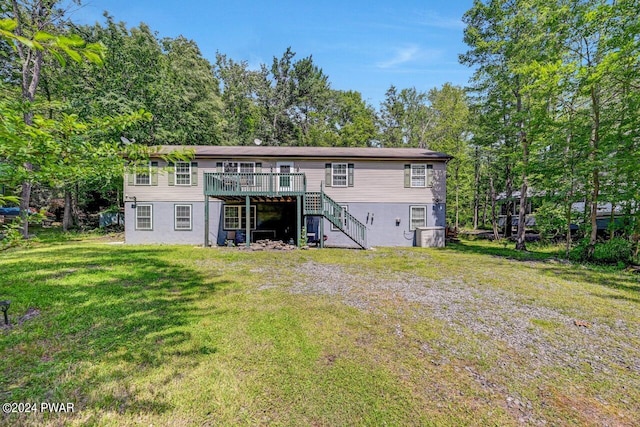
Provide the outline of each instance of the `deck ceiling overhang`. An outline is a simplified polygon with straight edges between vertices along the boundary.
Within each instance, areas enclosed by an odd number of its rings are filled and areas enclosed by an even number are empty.
[[[296,202],[296,196],[276,196],[272,197],[262,196],[249,196],[250,202],[253,203],[292,203]],[[209,196],[211,199],[220,200],[226,203],[232,202],[233,203],[244,203],[246,200],[246,196]]]

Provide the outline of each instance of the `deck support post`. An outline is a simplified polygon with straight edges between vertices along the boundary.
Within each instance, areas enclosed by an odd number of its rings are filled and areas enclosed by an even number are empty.
[[[204,247],[209,247],[209,232],[210,228],[209,219],[209,196],[205,194],[205,200],[204,213],[205,217],[204,230],[205,234],[204,239]]]
[[[302,221],[302,213],[301,198],[300,196],[296,196],[296,206],[297,210],[296,221],[296,246],[300,248]]]
[[[245,232],[245,244],[248,249],[250,247],[251,239],[250,230],[251,232],[251,223],[250,198],[249,196],[245,196],[246,217],[245,219],[246,223]]]

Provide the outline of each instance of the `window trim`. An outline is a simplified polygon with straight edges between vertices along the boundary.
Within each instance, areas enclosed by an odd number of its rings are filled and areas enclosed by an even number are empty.
[[[413,188],[425,188],[428,186],[427,179],[428,175],[427,168],[428,170],[427,164],[423,163],[418,163],[416,164],[411,164],[410,167],[410,187]],[[414,185],[414,176],[417,178],[424,177],[424,185]],[[424,173],[425,174],[421,175],[414,174],[414,167],[423,167],[424,169]]]
[[[226,161],[222,162],[222,172],[225,173],[255,173],[256,167],[256,162],[236,161]],[[252,165],[252,172],[241,172],[241,165]],[[235,170],[227,170],[227,167],[234,164],[236,165]]]
[[[330,230],[333,231],[341,231],[340,229],[336,227],[332,222],[330,225]],[[343,227],[346,228],[347,224],[346,216],[345,214],[342,218]],[[340,206],[344,211],[348,212],[348,205],[344,204],[340,204]]]
[[[192,163],[190,162],[179,161],[174,163],[174,174],[175,176],[174,181],[174,185],[177,186],[191,186],[192,184]],[[188,166],[188,173],[178,173],[178,164],[187,164]],[[188,177],[188,183],[179,183],[179,175],[187,175]]]
[[[245,179],[241,179],[240,184],[244,186],[255,186],[255,179],[254,174],[256,174],[256,162],[238,161],[224,161],[222,169],[223,173],[249,174]],[[242,165],[251,165],[251,172],[242,172]],[[235,170],[226,170],[231,165],[235,165]]]
[[[425,205],[410,205],[410,209],[409,222],[410,230],[413,231],[417,229],[417,227],[426,227],[427,225],[427,211],[428,207]],[[424,220],[424,225],[420,226],[414,227],[414,219],[416,219],[414,216],[414,208],[419,208],[423,209],[424,215],[422,219]]]
[[[175,204],[174,207],[174,230],[177,231],[192,231],[193,227],[193,208],[192,204]],[[178,207],[188,207],[189,209],[189,227],[187,228],[179,228],[178,225]]]
[[[223,217],[222,222],[223,230],[246,230],[246,224],[243,224],[244,217],[242,214],[242,210],[247,206],[243,205],[229,205],[225,204],[223,207]],[[238,228],[231,228],[227,227],[227,208],[233,208],[237,209]],[[252,221],[254,226],[249,229],[253,230],[257,230],[257,212],[256,205],[250,205],[250,209],[252,214]]]
[[[142,203],[136,203],[135,216],[135,230],[140,231],[152,231],[153,229],[153,204]],[[139,214],[139,208],[141,207],[149,207],[149,228],[141,228],[138,221],[140,217]],[[143,217],[141,218],[145,218],[147,217]]]
[[[331,163],[331,187],[335,187],[339,188],[348,187],[349,181],[349,172],[348,163]],[[342,185],[336,184],[335,180],[336,176],[336,166],[341,166],[343,165],[344,167],[344,185]],[[342,175],[343,174],[339,175],[341,177]]]
[[[152,184],[152,176],[151,163],[149,162],[147,166],[148,170],[147,174],[146,175],[148,179],[148,183],[139,183],[138,181],[138,177],[146,174],[139,174],[136,169],[134,173],[134,185],[137,186],[151,186]]]

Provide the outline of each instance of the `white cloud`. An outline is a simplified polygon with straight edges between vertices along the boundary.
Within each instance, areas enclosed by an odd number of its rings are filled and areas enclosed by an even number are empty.
[[[461,30],[466,27],[462,20],[458,18],[454,18],[444,17],[437,12],[433,11],[426,11],[421,19],[421,24],[430,27],[453,30]]]
[[[404,64],[412,63],[437,58],[441,56],[442,52],[438,50],[428,49],[423,49],[416,45],[409,45],[396,49],[393,55],[390,59],[376,63],[376,67],[384,69],[392,69]]]

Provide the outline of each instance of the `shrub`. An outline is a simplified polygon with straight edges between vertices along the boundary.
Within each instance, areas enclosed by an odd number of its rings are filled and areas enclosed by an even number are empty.
[[[631,262],[633,255],[633,249],[631,241],[621,238],[612,238],[614,239],[596,243],[593,255],[591,259],[587,259],[588,239],[582,239],[573,249],[570,254],[570,258],[575,261],[591,261],[600,264],[615,264],[622,263],[627,264]]]
[[[620,262],[622,262],[626,264],[630,262],[632,257],[632,245],[630,241],[622,238],[614,238],[605,242],[596,244],[593,256],[593,261],[597,263],[614,264]]]
[[[535,212],[536,226],[540,234],[541,239],[544,241],[551,239],[561,233],[566,226],[566,220],[562,206],[546,201],[544,201],[540,207]]]
[[[3,226],[0,232],[0,250],[8,249],[8,248],[21,245],[23,242],[22,229],[19,221],[14,221]]]

